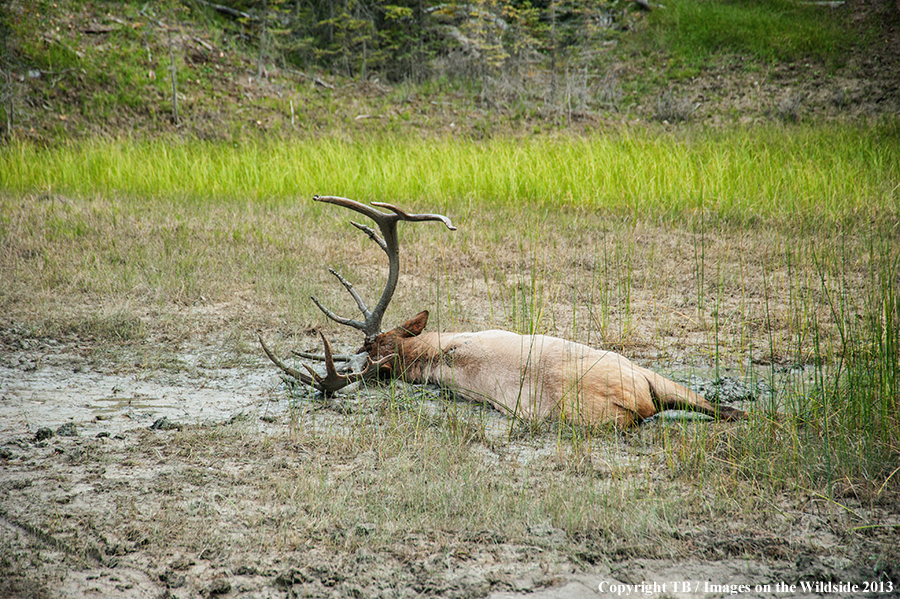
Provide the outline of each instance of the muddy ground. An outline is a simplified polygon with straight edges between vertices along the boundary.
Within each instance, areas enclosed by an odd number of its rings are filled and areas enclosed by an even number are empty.
[[[900,515],[890,507],[846,499],[845,506],[812,496],[778,506],[774,528],[762,531],[752,515],[732,514],[732,522],[673,524],[681,544],[666,555],[640,556],[640,551],[623,545],[607,555],[597,549],[596,539],[574,538],[548,524],[533,525],[524,536],[489,529],[392,532],[384,537],[368,522],[287,531],[283,511],[304,508],[260,488],[260,470],[284,478],[305,461],[321,461],[358,484],[379,473],[379,462],[365,446],[322,444],[315,440],[355,426],[368,401],[376,401],[382,390],[322,401],[305,396],[291,398],[272,366],[256,356],[238,364],[219,364],[222,349],[214,344],[182,350],[172,359],[182,366],[152,371],[130,369],[120,360],[101,359],[89,344],[29,338],[7,329],[0,364],[0,547],[0,597],[493,597],[579,598],[625,596],[660,597],[813,597],[885,596],[840,584],[866,585],[881,571],[877,592],[891,588],[883,550],[900,524]],[[454,405],[481,417],[489,439],[467,445],[467,451],[494,466],[551,464],[559,443],[552,433],[510,437],[510,422],[493,410],[468,404]],[[645,477],[661,464],[637,439],[663,424],[651,421],[633,438],[612,433],[594,443],[589,469],[606,460],[628,461],[632,477]],[[426,394],[419,401],[430,411],[447,410],[446,398]],[[848,530],[847,512],[865,520],[868,534]],[[831,584],[805,593],[804,588],[780,585]],[[684,426],[715,426],[706,421]],[[660,484],[679,484],[661,477]]]

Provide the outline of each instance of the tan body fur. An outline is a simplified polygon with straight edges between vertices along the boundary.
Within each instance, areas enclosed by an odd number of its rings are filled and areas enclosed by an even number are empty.
[[[687,388],[636,364],[614,352],[595,349],[585,345],[542,335],[520,335],[505,331],[494,330],[471,333],[423,333],[429,313],[423,312],[401,326],[380,335],[365,349],[373,360],[395,353],[394,363],[384,367],[393,375],[414,383],[436,383],[447,387],[469,400],[489,403],[507,414],[528,419],[560,418],[581,424],[613,423],[621,428],[631,426],[665,409],[687,409],[728,420],[744,417],[744,412],[726,407],[717,407]]]

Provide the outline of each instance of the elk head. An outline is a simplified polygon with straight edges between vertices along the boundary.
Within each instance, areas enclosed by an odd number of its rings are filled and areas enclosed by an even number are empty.
[[[393,349],[394,332],[399,330],[401,335],[405,330],[402,326],[387,333],[381,333],[381,321],[398,283],[400,266],[397,227],[399,221],[441,221],[451,230],[457,230],[448,217],[437,214],[410,214],[390,204],[373,202],[372,206],[388,209],[391,213],[382,212],[372,207],[346,198],[331,196],[313,196],[315,201],[330,203],[356,211],[368,217],[377,224],[381,237],[370,227],[351,221],[353,225],[362,231],[387,254],[389,266],[388,278],[382,294],[374,308],[370,311],[350,282],[333,269],[328,269],[347,290],[356,303],[363,316],[363,320],[355,320],[339,316],[321,304],[315,296],[310,298],[329,319],[364,332],[363,346],[358,353],[352,356],[342,356],[347,365],[339,369],[335,364],[335,358],[329,340],[320,332],[324,348],[324,355],[298,354],[303,357],[323,361],[325,365],[324,376],[307,364],[302,363],[308,374],[287,366],[265,343],[259,334],[259,339],[264,351],[271,361],[286,374],[303,383],[312,386],[326,394],[330,394],[355,382],[374,377],[381,368],[392,369],[395,356]],[[429,313],[424,312],[413,319],[419,318],[423,329]]]

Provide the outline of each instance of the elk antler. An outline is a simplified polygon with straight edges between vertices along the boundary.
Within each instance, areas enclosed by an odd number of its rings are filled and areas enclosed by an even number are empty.
[[[277,366],[282,369],[285,373],[306,384],[317,388],[328,395],[355,382],[371,378],[377,374],[378,369],[389,361],[394,359],[394,355],[386,356],[376,362],[367,357],[365,369],[359,372],[351,372],[344,374],[339,374],[335,368],[331,345],[327,337],[319,331],[324,347],[324,360],[326,367],[326,376],[323,377],[308,365],[303,363],[309,374],[301,372],[284,364],[276,354],[267,347],[260,333],[258,337],[261,345],[268,358]]]
[[[348,291],[363,314],[363,321],[341,317],[325,307],[313,295],[312,300],[327,317],[341,324],[353,327],[363,332],[367,341],[373,340],[380,332],[382,318],[396,288],[399,278],[399,245],[397,235],[397,224],[400,220],[413,222],[428,221],[441,221],[451,230],[457,230],[448,217],[437,214],[410,214],[390,204],[373,202],[372,205],[390,210],[393,214],[382,212],[364,204],[345,198],[333,196],[314,196],[313,200],[342,206],[363,214],[375,221],[381,233],[381,237],[370,227],[351,221],[353,225],[362,231],[386,252],[389,264],[389,271],[387,283],[374,309],[370,311],[351,283],[333,269],[328,269]],[[303,365],[310,374],[301,372],[284,364],[277,355],[268,348],[260,335],[259,340],[268,358],[285,373],[305,384],[313,386],[325,393],[330,394],[352,383],[376,376],[379,368],[394,359],[394,355],[384,357],[377,361],[372,361],[366,353],[359,354],[353,358],[365,356],[366,366],[360,372],[352,372],[338,373],[330,343],[324,334],[320,333],[324,347],[324,357],[326,376],[322,376],[305,363]]]
[[[415,222],[428,221],[441,221],[451,230],[457,230],[448,217],[437,214],[410,214],[388,203],[373,202],[372,205],[390,210],[394,214],[384,213],[364,204],[345,198],[333,196],[313,196],[315,201],[330,203],[354,210],[372,219],[379,227],[382,237],[378,236],[370,227],[351,221],[353,225],[368,235],[387,255],[389,263],[389,271],[387,283],[374,309],[370,311],[350,283],[333,269],[328,269],[347,290],[356,302],[364,317],[364,322],[341,317],[324,307],[315,296],[310,298],[327,317],[341,324],[347,325],[362,331],[367,341],[374,339],[380,332],[382,318],[396,288],[399,278],[399,247],[397,235],[397,223],[402,220]]]

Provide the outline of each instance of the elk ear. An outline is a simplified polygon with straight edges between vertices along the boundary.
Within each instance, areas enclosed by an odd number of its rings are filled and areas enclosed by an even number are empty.
[[[398,337],[402,338],[418,336],[425,328],[430,313],[426,310],[421,312],[398,327],[396,329]]]

